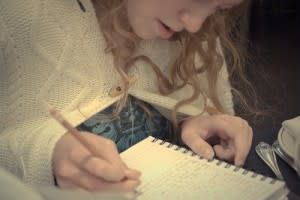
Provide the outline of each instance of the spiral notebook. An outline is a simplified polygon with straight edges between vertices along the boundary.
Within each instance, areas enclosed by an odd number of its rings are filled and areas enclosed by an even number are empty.
[[[284,182],[277,180],[246,170],[216,159],[209,161],[186,149],[155,138],[150,136],[133,146],[121,154],[122,159],[131,167],[140,170],[142,173],[141,179],[142,183],[137,190],[136,195],[136,199],[188,199],[243,199],[285,199],[288,192]]]

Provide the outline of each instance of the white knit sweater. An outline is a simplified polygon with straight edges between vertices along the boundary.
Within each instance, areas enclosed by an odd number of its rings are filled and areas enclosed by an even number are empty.
[[[0,0],[0,164],[27,182],[33,184],[53,184],[52,168],[51,163],[52,153],[56,143],[66,131],[62,127],[49,117],[47,104],[55,106],[76,126],[84,120],[115,102],[119,98],[110,96],[109,92],[120,83],[119,74],[114,70],[112,56],[104,53],[105,41],[98,27],[96,18],[92,3],[88,0],[81,0],[86,12],[81,10],[76,0]],[[130,89],[129,93],[152,104],[169,119],[170,111],[177,102],[191,94],[191,88],[186,87],[168,96],[163,96],[159,94],[155,75],[150,66],[143,62],[139,62],[129,73],[138,80]],[[139,47],[138,54],[143,54],[151,58],[164,72],[168,71],[167,65],[173,62],[176,56],[177,43],[164,40],[156,39],[143,42]],[[230,88],[226,66],[224,64],[218,80],[218,92],[223,105],[229,113],[233,114],[232,96]],[[199,114],[203,107],[203,103],[200,98],[191,105],[183,107],[180,112],[189,115]],[[206,78],[202,74],[202,90],[207,88]]]

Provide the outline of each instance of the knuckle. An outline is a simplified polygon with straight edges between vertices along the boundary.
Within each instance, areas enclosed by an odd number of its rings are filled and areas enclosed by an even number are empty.
[[[109,147],[110,146],[115,146],[115,144],[112,140],[108,139],[105,138],[104,141],[104,145]]]
[[[225,121],[227,120],[223,118],[219,118],[217,123],[218,123],[220,127],[227,127],[228,125],[228,121]]]
[[[82,159],[82,165],[85,170],[90,171],[96,171],[94,172],[102,171],[104,167],[103,166],[101,163],[97,162],[97,158],[92,156],[93,155],[88,155],[83,158],[85,159]]]
[[[94,165],[91,166],[95,166],[95,172],[98,174],[96,175],[102,176],[103,173],[105,173],[106,168],[104,164],[102,163],[98,163]]]
[[[74,148],[70,149],[68,157],[69,157],[69,159],[73,161],[77,159],[78,157],[78,152],[77,148]]]
[[[215,115],[211,117],[214,118],[216,120],[225,120],[223,119],[227,117],[223,114],[219,114],[221,115]]]
[[[218,117],[224,120],[229,120],[235,117],[236,116],[234,116],[227,114],[221,114],[216,116],[218,116]]]
[[[222,114],[218,115],[214,115],[210,117],[211,120],[217,122],[225,120],[224,119],[224,115]]]
[[[218,118],[223,118],[229,116],[226,114],[220,114],[218,115],[213,115]]]
[[[181,138],[183,142],[187,144],[189,142],[188,139],[189,138],[187,132],[186,131],[182,131],[181,134]]]
[[[235,117],[236,123],[240,128],[244,129],[248,129],[249,126],[250,128],[250,126],[247,120],[245,120],[239,117]]]
[[[249,127],[249,124],[246,120],[242,119],[242,123],[244,127]]]

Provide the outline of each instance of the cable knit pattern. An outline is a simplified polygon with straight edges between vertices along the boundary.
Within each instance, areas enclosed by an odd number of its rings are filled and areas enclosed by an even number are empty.
[[[119,74],[114,70],[112,56],[104,53],[105,41],[98,27],[96,18],[92,3],[88,0],[81,0],[86,12],[81,10],[76,0],[0,0],[0,110],[0,161],[3,166],[30,184],[53,184],[53,179],[51,161],[52,153],[56,143],[66,130],[49,117],[47,104],[56,106],[71,122],[75,127],[89,117],[117,101],[119,97],[109,97],[109,91],[120,83]],[[130,89],[130,94],[144,100],[158,108],[160,112],[169,117],[173,106],[191,92],[187,87],[167,97],[158,94],[156,76],[149,65],[139,61],[129,73],[138,80]],[[142,42],[136,54],[144,54],[150,57],[164,72],[168,71],[167,66],[175,60],[177,43],[159,39]],[[218,92],[222,102],[228,113],[233,113],[232,97],[228,80],[226,66],[224,65],[218,84]],[[191,105],[183,107],[180,112],[186,115],[196,115],[202,110],[202,102],[200,98]],[[206,78],[203,77],[203,86]]]

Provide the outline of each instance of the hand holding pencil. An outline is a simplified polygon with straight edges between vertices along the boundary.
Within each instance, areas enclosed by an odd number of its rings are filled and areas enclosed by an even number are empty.
[[[50,114],[63,126],[69,131],[61,138],[56,145],[53,155],[53,165],[54,175],[56,178],[58,185],[65,188],[77,188],[92,191],[105,191],[109,190],[130,191],[134,190],[140,183],[139,177],[141,173],[133,169],[129,169],[120,157],[114,142],[108,139],[86,132],[80,132],[75,128],[59,113],[54,108],[50,109]]]

